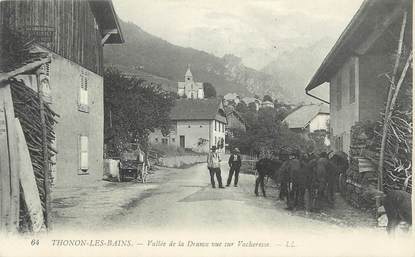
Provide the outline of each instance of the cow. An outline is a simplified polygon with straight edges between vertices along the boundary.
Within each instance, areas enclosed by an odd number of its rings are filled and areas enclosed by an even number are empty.
[[[264,183],[265,177],[276,179],[277,178],[277,174],[276,173],[279,169],[282,164],[282,162],[278,160],[274,160],[267,158],[263,158],[256,162],[255,169],[257,170],[258,176],[255,183],[255,191],[254,191],[256,196],[259,196],[258,190],[260,185],[264,197],[266,197],[265,187]]]

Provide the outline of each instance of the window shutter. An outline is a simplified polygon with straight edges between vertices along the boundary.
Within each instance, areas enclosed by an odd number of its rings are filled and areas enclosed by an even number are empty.
[[[88,137],[86,136],[80,136],[80,170],[85,172],[86,171],[89,169],[88,158]]]
[[[81,71],[80,78],[79,105],[79,110],[84,112],[88,112],[88,79],[87,72],[83,71]]]

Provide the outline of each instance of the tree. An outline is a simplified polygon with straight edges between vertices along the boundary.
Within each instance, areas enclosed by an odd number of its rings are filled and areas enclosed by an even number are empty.
[[[248,111],[248,107],[245,102],[241,101],[236,105],[235,110],[238,111],[240,113],[246,113]]]
[[[212,98],[217,96],[216,90],[214,86],[210,83],[209,82],[205,82],[203,83],[204,97],[207,98]]]
[[[257,106],[255,102],[252,102],[248,104],[248,109],[251,111],[257,111]]]
[[[149,85],[144,79],[130,78],[125,78],[117,69],[112,68],[105,70],[104,79],[104,130],[105,142],[109,151],[113,154],[119,154],[123,143],[135,141],[140,143],[145,150],[148,146],[148,135],[159,127],[165,135],[169,132],[170,124],[169,113],[174,104],[175,95],[162,89],[159,85]]]
[[[269,95],[264,95],[263,100],[264,101],[268,101],[273,102],[273,100],[271,96]]]
[[[283,124],[278,110],[270,108],[261,109],[258,111],[248,108],[247,112],[241,112],[241,115],[245,121],[246,128],[246,132],[240,131],[234,133],[232,138],[228,141],[231,148],[237,147],[244,153],[263,153],[268,154],[274,152],[278,152],[284,146],[288,146],[309,152],[315,150],[316,144],[311,140],[306,139],[296,133],[291,131],[286,124]]]

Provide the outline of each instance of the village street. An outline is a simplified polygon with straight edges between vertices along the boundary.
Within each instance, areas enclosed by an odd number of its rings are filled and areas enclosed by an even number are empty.
[[[224,189],[211,188],[206,164],[198,164],[186,169],[160,168],[150,175],[150,182],[146,184],[130,182],[121,183],[117,182],[98,181],[96,185],[88,188],[80,188],[76,190],[55,192],[53,208],[55,210],[54,225],[54,231],[77,229],[82,228],[88,230],[105,230],[120,229],[174,231],[193,229],[206,232],[222,230],[240,230],[244,229],[265,230],[287,230],[296,231],[300,226],[301,232],[317,234],[326,233],[328,229],[334,231],[357,225],[364,228],[374,225],[374,220],[369,214],[353,209],[338,197],[338,204],[331,214],[329,209],[321,214],[312,214],[306,218],[304,211],[298,211],[294,213],[285,210],[285,202],[277,201],[277,191],[270,181],[267,186],[268,198],[256,197],[253,192],[255,180],[255,176],[241,173],[239,187],[228,187]],[[227,177],[228,168],[223,166],[222,173],[224,184]]]
[[[206,164],[202,163],[185,169],[159,168],[150,177],[150,182],[146,184],[130,182],[125,183],[101,181],[91,187],[64,192],[56,192],[53,202],[54,216],[54,227],[51,234],[63,239],[77,237],[93,233],[109,240],[118,239],[134,239],[140,249],[164,249],[159,256],[172,255],[168,250],[160,246],[170,240],[182,240],[188,244],[210,240],[227,240],[231,242],[245,244],[245,256],[253,256],[260,253],[271,257],[275,248],[282,254],[296,253],[304,256],[310,254],[309,249],[314,249],[319,256],[330,256],[333,252],[339,254],[352,251],[361,256],[371,253],[383,256],[385,248],[397,254],[395,247],[399,247],[399,254],[406,257],[409,252],[400,246],[402,242],[391,245],[385,243],[388,239],[384,229],[375,227],[375,220],[368,214],[347,205],[341,197],[337,196],[336,208],[307,216],[301,211],[293,212],[287,211],[285,202],[277,201],[277,189],[269,182],[267,188],[268,198],[258,197],[253,194],[255,175],[240,174],[240,182],[238,187],[228,187],[224,189],[211,188]],[[372,242],[383,247],[371,248],[364,248],[367,236],[371,238]],[[218,248],[216,254],[230,257],[230,249]],[[259,242],[269,246],[260,249],[249,244]],[[225,181],[228,171],[227,167],[223,167],[222,176]],[[209,252],[204,252],[203,247],[197,252],[203,256],[209,256]],[[328,242],[332,244],[330,252],[324,251]],[[127,249],[119,249],[126,254]]]

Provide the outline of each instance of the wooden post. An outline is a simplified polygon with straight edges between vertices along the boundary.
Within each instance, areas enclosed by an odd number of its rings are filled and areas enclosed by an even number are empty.
[[[0,105],[1,111],[0,116],[0,165],[1,187],[1,230],[9,232],[17,232],[19,224],[20,196],[20,189],[18,167],[18,156],[17,147],[14,118],[14,111],[11,93],[10,84],[0,87]]]
[[[392,96],[395,90],[395,85],[396,75],[398,68],[400,59],[402,52],[403,41],[406,24],[407,18],[407,12],[405,11],[403,15],[399,41],[398,46],[397,57],[396,57],[392,76],[389,89],[386,105],[384,117],[383,131],[382,136],[380,153],[378,169],[378,190],[383,192],[383,167],[385,151],[390,115]],[[380,205],[380,201],[378,198],[376,201],[376,206],[379,207]]]
[[[0,232],[7,232],[7,226],[8,216],[10,201],[10,184],[9,161],[9,152],[7,138],[7,130],[5,109],[3,100],[1,96],[2,93],[0,91]]]
[[[18,232],[19,222],[20,200],[20,194],[19,171],[18,173],[19,165],[17,145],[17,137],[15,125],[15,119],[13,103],[11,92],[10,85],[8,85],[2,90],[5,90],[5,94],[3,94],[6,113],[6,117],[8,141],[10,166],[10,194],[11,198],[10,203],[10,218],[9,222],[10,226],[10,231],[14,232]]]
[[[40,67],[36,71],[36,76],[37,82],[38,92],[40,107],[40,111],[42,131],[42,142],[43,166],[44,180],[45,204],[46,208],[45,215],[45,223],[47,230],[51,230],[51,204],[50,187],[49,160],[49,156],[47,138],[47,132],[45,112],[45,104],[44,102],[40,76],[43,72]]]

